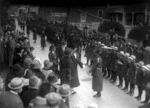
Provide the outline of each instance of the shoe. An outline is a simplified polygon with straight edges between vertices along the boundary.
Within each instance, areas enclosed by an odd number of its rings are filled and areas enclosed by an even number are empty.
[[[141,97],[136,97],[136,98],[139,102],[141,99]]]
[[[146,104],[149,102],[145,100],[146,101],[142,101],[141,103]]]
[[[125,94],[131,95],[132,93],[130,91]]]
[[[73,91],[72,94],[73,95],[77,93],[78,92]]]
[[[123,91],[127,93],[129,91],[127,89],[123,89],[125,90]]]
[[[131,93],[130,96],[134,96],[134,93]]]
[[[121,88],[124,86],[121,85],[117,87]]]
[[[101,95],[102,94],[97,94],[92,97],[100,97]]]

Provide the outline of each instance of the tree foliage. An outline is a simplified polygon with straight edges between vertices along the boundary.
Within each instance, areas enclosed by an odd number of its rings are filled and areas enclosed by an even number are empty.
[[[98,30],[99,32],[103,33],[107,33],[111,30],[110,29],[114,28],[116,33],[120,36],[124,36],[123,37],[125,36],[125,31],[126,33],[124,26],[118,22],[114,21],[104,21],[103,23],[99,25]]]
[[[150,36],[150,26],[143,26],[139,27],[136,27],[132,28],[128,35],[128,38],[134,39],[138,41],[143,41],[144,40],[146,35]]]

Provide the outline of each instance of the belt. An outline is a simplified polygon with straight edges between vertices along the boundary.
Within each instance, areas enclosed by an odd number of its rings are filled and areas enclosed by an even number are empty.
[[[102,68],[98,68],[96,69],[100,69]]]

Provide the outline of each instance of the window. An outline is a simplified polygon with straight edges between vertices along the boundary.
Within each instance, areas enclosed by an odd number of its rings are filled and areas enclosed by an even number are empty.
[[[145,19],[145,14],[143,13],[135,13],[134,16],[134,25],[139,25],[140,23],[144,23]]]
[[[98,17],[103,17],[103,11],[102,10],[98,10]]]
[[[80,17],[81,17],[81,21],[79,22],[84,23],[86,22],[86,14],[81,14]]]
[[[132,13],[126,13],[126,25],[132,25]]]
[[[123,20],[123,14],[121,13],[117,13],[119,23],[120,22],[124,21]]]

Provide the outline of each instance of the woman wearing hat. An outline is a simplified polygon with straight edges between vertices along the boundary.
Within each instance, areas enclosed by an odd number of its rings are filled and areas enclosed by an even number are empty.
[[[141,62],[136,63],[136,84],[138,88],[138,96],[134,98],[138,99],[136,100],[141,100],[141,98],[143,90],[143,85],[144,73],[142,67],[144,66],[144,62],[143,61],[139,61]]]
[[[69,84],[70,85],[71,78],[72,78],[71,74],[71,70],[72,64],[73,63],[71,57],[70,58],[71,52],[71,50],[67,48],[64,53],[64,55],[60,60],[60,76],[61,84]]]
[[[122,76],[125,82],[125,87],[121,89],[125,91],[123,92],[128,92],[128,86],[129,84],[127,79],[128,77],[127,78],[129,68],[130,60],[127,58],[131,55],[129,53],[125,53],[123,61],[122,75]]]
[[[95,54],[96,53],[92,67],[90,71],[89,71],[92,75],[93,79],[92,77],[92,87],[93,91],[96,91],[97,93],[97,94],[93,96],[95,97],[100,97],[101,96],[101,92],[103,88],[102,72],[102,59],[99,55],[100,51],[99,53],[99,50],[96,50]]]
[[[35,75],[41,79],[44,80],[45,78],[44,74],[41,72],[41,68],[42,66],[39,60],[35,58],[32,62],[31,65],[31,67],[30,68],[34,75]]]
[[[80,85],[78,75],[78,71],[77,66],[79,65],[82,69],[83,67],[83,65],[80,60],[76,53],[77,49],[77,45],[75,44],[74,43],[71,47],[72,51],[71,57],[73,64],[71,70],[71,75],[72,77],[71,82],[72,94],[76,93],[73,89],[74,87],[78,87]]]
[[[42,32],[41,39],[41,47],[43,50],[46,46],[45,34],[43,30]]]
[[[7,77],[6,75],[5,84],[5,90],[8,91],[9,89],[10,88],[6,85],[9,83],[10,83],[10,82],[13,78],[18,77],[20,78],[23,77],[24,73],[24,69],[18,64],[15,64],[12,68],[12,72],[8,73]]]
[[[59,77],[58,64],[58,60],[56,54],[56,47],[53,45],[51,45],[49,49],[49,51],[50,51],[48,55],[49,61],[53,63],[52,69],[58,76]]]
[[[144,72],[143,85],[143,87],[146,92],[145,96],[145,100],[141,102],[145,104],[149,102],[150,97],[148,96],[148,92],[146,91],[148,91],[147,87],[147,83],[150,82],[150,65],[145,65],[147,66],[143,66],[143,68],[142,68]]]
[[[45,81],[46,81],[50,73],[53,72],[51,68],[53,65],[53,63],[48,60],[45,60],[44,62],[44,66],[41,70],[41,71],[44,75],[45,77]]]
[[[131,57],[129,57],[129,64],[130,62],[129,67],[127,78],[127,79],[130,85],[130,90],[127,94],[131,95],[132,97],[134,95],[135,81],[135,73],[136,71],[135,58],[136,60],[135,56],[131,55]]]
[[[123,77],[122,76],[123,66],[124,52],[122,51],[116,55],[118,56],[117,59],[118,57],[117,64],[117,74],[119,78],[119,84],[117,86],[120,88],[122,88],[123,84]]]

